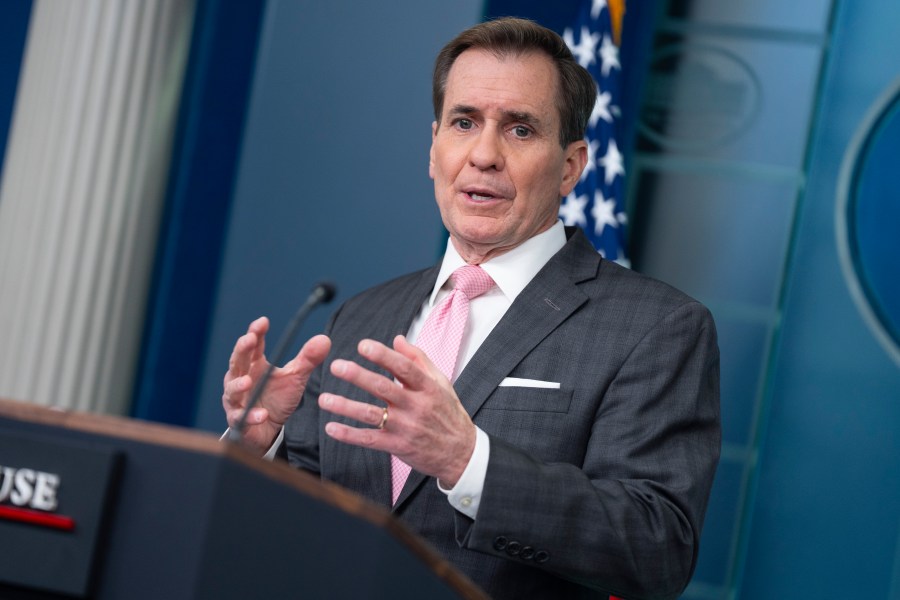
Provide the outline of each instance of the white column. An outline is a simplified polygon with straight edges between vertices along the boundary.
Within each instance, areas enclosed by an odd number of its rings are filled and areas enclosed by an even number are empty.
[[[60,407],[111,413],[127,413],[141,334],[177,110],[190,36],[194,2],[186,0],[35,0],[0,189],[0,396]]]

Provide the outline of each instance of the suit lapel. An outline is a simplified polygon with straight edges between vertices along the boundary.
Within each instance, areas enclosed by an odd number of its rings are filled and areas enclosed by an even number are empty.
[[[467,412],[473,418],[490,395],[528,353],[587,301],[587,296],[579,290],[577,284],[597,276],[601,258],[586,239],[580,229],[566,230],[570,237],[565,246],[552,258],[519,295],[498,324],[486,339],[454,383],[454,388]],[[398,508],[426,478],[422,473],[412,471],[397,502]]]
[[[580,229],[576,229],[565,246],[551,259],[522,292],[461,373],[454,386],[469,415],[473,418],[490,395],[518,364],[530,352],[587,301],[587,297],[576,284],[596,277],[601,259],[584,237]]]

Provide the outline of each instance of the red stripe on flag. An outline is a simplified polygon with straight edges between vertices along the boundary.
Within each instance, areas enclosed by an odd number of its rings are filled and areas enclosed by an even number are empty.
[[[7,506],[0,506],[0,518],[68,531],[74,530],[75,524],[74,520],[70,517],[45,513],[33,510],[19,508]]]

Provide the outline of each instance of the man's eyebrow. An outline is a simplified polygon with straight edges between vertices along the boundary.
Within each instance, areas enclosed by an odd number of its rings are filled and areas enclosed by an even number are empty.
[[[473,106],[465,105],[455,105],[448,110],[448,115],[469,115],[474,114],[479,112],[478,109]]]
[[[532,126],[539,129],[543,124],[542,120],[530,112],[522,111],[504,111],[503,114],[506,121],[520,122]],[[467,105],[455,105],[448,110],[448,116],[463,115],[471,115],[480,113],[480,110],[473,106]]]
[[[523,123],[527,125],[530,125],[536,128],[540,128],[543,123],[540,119],[531,113],[527,112],[513,111],[508,111],[504,113],[508,121],[514,121]]]

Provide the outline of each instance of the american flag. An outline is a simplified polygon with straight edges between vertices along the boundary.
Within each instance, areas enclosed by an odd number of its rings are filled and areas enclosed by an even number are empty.
[[[587,128],[588,162],[576,187],[564,200],[560,208],[560,216],[567,225],[579,225],[601,255],[622,264],[629,265],[624,250],[627,219],[624,207],[624,160],[617,143],[618,123],[621,113],[618,103],[621,71],[618,46],[613,31],[613,22],[620,23],[623,0],[584,0],[573,27],[565,29],[563,37],[578,62],[590,72],[598,86],[598,97]],[[611,15],[610,5],[619,13]]]

